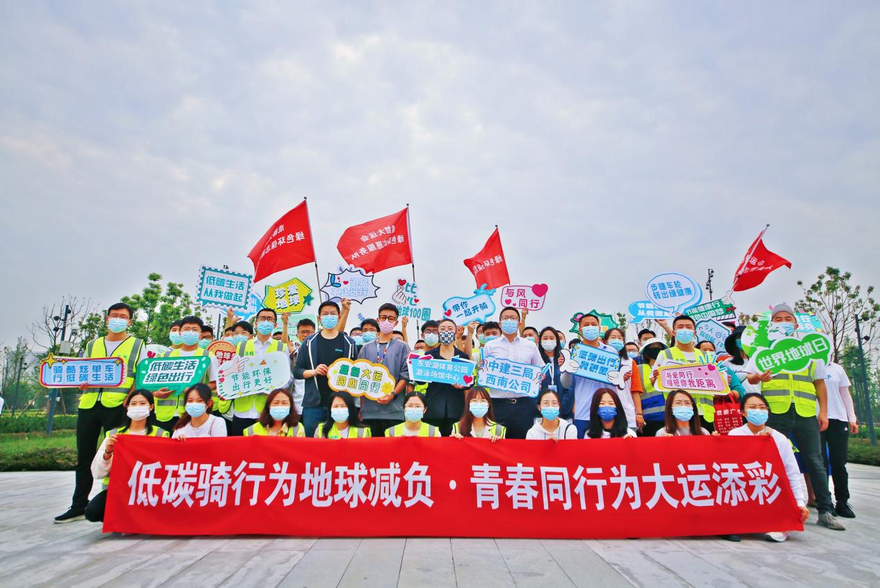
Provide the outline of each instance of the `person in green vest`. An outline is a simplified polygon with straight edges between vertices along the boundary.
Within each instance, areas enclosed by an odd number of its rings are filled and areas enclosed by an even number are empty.
[[[419,392],[408,392],[404,399],[403,409],[405,420],[404,422],[386,429],[385,434],[386,437],[441,437],[439,428],[426,423],[422,420],[427,408],[424,398]]]
[[[243,436],[254,436],[305,437],[305,431],[294,405],[292,395],[287,388],[279,388],[270,392],[266,398],[265,405],[257,422],[243,431]]]
[[[642,361],[639,365],[644,391],[641,398],[643,415],[645,420],[645,424],[638,436],[653,437],[665,426],[665,407],[666,399],[664,393],[654,388],[652,374],[654,365],[660,353],[667,348],[667,344],[657,337],[644,339],[640,350]]]
[[[829,489],[827,475],[820,449],[820,432],[828,428],[827,408],[826,367],[822,360],[812,360],[807,368],[795,373],[783,372],[773,374],[770,370],[760,371],[753,356],[747,367],[749,384],[760,384],[770,412],[766,425],[792,439],[797,447],[803,465],[810,477],[816,499],[819,525],[834,530],[845,530],[845,526],[834,515],[834,507]],[[797,321],[790,306],[781,303],[771,310],[771,322],[787,337],[797,337]]]
[[[134,387],[138,365],[144,345],[144,341],[127,333],[133,314],[132,308],[127,304],[120,302],[109,306],[105,320],[108,334],[88,342],[83,358],[119,357],[126,366],[126,377],[120,386],[113,388],[90,388],[84,384],[79,388],[82,392],[79,402],[76,430],[77,460],[75,488],[70,509],[54,519],[55,523],[65,523],[83,519],[93,481],[91,466],[102,430],[106,432],[118,427],[125,415],[124,400]]]
[[[154,400],[150,391],[143,389],[132,390],[123,403],[126,410],[125,417],[122,424],[119,428],[108,431],[91,464],[91,471],[94,478],[103,478],[102,491],[89,501],[85,509],[85,518],[93,523],[103,521],[115,445],[119,435],[136,435],[169,438],[169,432],[158,426],[155,421],[154,406]]]
[[[362,423],[359,417],[359,412],[351,395],[346,392],[332,392],[329,396],[329,418],[324,422],[318,424],[315,433],[314,438],[339,439],[368,438],[372,437],[370,428]]]

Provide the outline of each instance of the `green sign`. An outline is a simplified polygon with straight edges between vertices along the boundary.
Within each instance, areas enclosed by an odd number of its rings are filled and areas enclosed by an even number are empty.
[[[202,382],[211,363],[210,357],[204,356],[197,356],[156,358],[148,358],[141,361],[137,367],[136,388],[141,388],[149,390],[156,390],[167,388],[179,393],[196,383]]]
[[[770,347],[759,349],[754,357],[755,363],[759,371],[763,372],[768,370],[774,373],[787,372],[798,372],[806,369],[813,360],[822,360],[827,364],[830,358],[831,350],[831,344],[826,336],[816,333],[810,333],[801,338],[787,337],[774,341]]]
[[[619,328],[619,325],[611,314],[604,314],[594,309],[586,313],[580,312],[574,314],[570,320],[573,324],[569,332],[580,335],[579,322],[584,315],[593,315],[599,317],[600,327],[600,331],[603,335],[609,328]]]
[[[698,321],[708,319],[714,319],[718,321],[734,320],[736,318],[734,305],[730,302],[726,302],[722,299],[714,300],[688,308],[684,313]]]

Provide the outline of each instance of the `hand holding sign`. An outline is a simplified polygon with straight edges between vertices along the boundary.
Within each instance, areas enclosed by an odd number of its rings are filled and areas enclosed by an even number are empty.
[[[443,317],[452,319],[457,324],[464,324],[472,321],[476,321],[480,323],[485,323],[487,318],[491,316],[495,313],[496,307],[492,297],[495,291],[493,290],[486,290],[484,286],[474,291],[474,296],[468,297],[453,297],[446,300],[443,304]]]

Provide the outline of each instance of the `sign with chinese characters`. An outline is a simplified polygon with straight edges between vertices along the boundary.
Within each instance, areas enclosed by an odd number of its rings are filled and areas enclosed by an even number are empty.
[[[719,322],[736,320],[736,309],[732,301],[727,297],[721,299],[713,300],[687,308],[683,313],[698,321],[706,319],[714,319]]]
[[[762,372],[769,370],[774,373],[787,372],[798,372],[807,368],[812,360],[821,360],[827,364],[829,362],[832,348],[830,341],[825,335],[818,333],[809,333],[801,338],[789,337],[774,341],[770,347],[759,349],[754,356],[755,365]]]
[[[571,318],[572,326],[569,332],[580,335],[579,324],[584,315],[593,315],[599,318],[600,325],[600,333],[604,334],[608,329],[612,328],[619,327],[618,323],[614,319],[613,315],[601,313],[595,309],[594,309],[586,313],[581,312],[575,313]]]
[[[143,436],[119,435],[113,462],[114,484],[107,496],[103,531],[155,535],[264,535],[268,532],[294,536],[402,536],[609,539],[687,535],[713,536],[804,529],[774,441],[771,436],[717,437],[713,436],[604,440],[598,450],[585,441],[539,442],[513,439],[494,444],[478,439],[382,438],[352,439],[342,444],[307,438],[278,439],[262,436],[216,438],[204,443],[179,443]],[[350,520],[354,514],[359,524],[328,525],[328,521]]]
[[[206,266],[200,266],[197,294],[197,301],[202,307],[207,309],[212,308],[224,311],[228,308],[243,310],[248,307],[248,299],[253,284],[251,275],[218,268],[213,268]]]
[[[713,344],[717,353],[725,353],[725,340],[731,334],[731,330],[724,325],[713,319],[706,319],[704,320],[698,320],[696,324],[696,335],[697,341],[709,341]]]
[[[234,315],[245,320],[249,320],[253,318],[263,306],[263,300],[259,295],[252,291],[248,297],[247,307],[243,309],[234,309]]]
[[[232,359],[236,354],[236,346],[228,341],[222,340],[211,342],[206,351],[208,355],[216,357],[218,366]]]
[[[157,344],[149,344],[144,346],[144,351],[141,358],[147,358],[162,357],[172,350],[171,348],[163,345]]]
[[[639,323],[647,320],[672,319],[674,315],[668,309],[662,308],[649,301],[635,301],[628,306],[628,313],[634,323]]]
[[[312,295],[312,289],[303,281],[298,278],[293,278],[275,286],[266,286],[265,294],[263,302],[265,307],[273,309],[282,314],[294,314],[301,313],[303,309],[311,304],[313,299]]]
[[[179,392],[197,383],[202,382],[211,362],[208,356],[193,356],[185,357],[179,356],[164,358],[148,358],[141,361],[138,366],[136,381],[136,388],[143,388],[151,391],[166,388]]]
[[[335,391],[346,392],[356,397],[363,396],[373,400],[377,400],[393,392],[396,382],[388,369],[384,364],[371,362],[363,359],[353,361],[347,358],[338,358],[328,368],[327,379],[329,387]]]
[[[420,302],[418,291],[418,287],[416,283],[403,278],[399,278],[394,292],[391,297],[391,301],[397,305],[399,316],[401,318],[407,317],[422,321],[426,321],[430,320],[431,308],[423,308]]]
[[[635,301],[629,307],[629,312],[636,323],[648,319],[665,319],[672,318],[687,308],[698,305],[702,299],[702,289],[694,280],[682,274],[670,272],[654,275],[647,283],[645,291],[648,298],[646,301]]]
[[[624,375],[632,370],[631,362],[621,366],[621,359],[619,353],[610,347],[594,347],[584,344],[578,344],[572,350],[564,349],[560,351],[563,358],[563,363],[560,367],[560,372],[569,373],[595,381],[612,385],[621,390],[625,389]]]
[[[80,358],[56,357],[50,354],[47,358],[41,361],[39,375],[40,384],[47,388],[77,388],[84,384],[91,388],[112,388],[119,387],[126,380],[126,369],[124,361],[117,357],[95,358]]]
[[[273,390],[287,386],[291,377],[289,356],[283,352],[273,351],[260,356],[237,356],[225,363],[219,365],[217,380],[217,395],[226,400],[230,400],[260,393],[267,394]]]
[[[549,366],[539,367],[490,356],[482,358],[479,367],[478,377],[480,385],[497,391],[508,392],[533,398],[537,397],[540,391],[544,373],[549,372]]]
[[[467,387],[473,384],[474,376],[475,362],[465,360],[455,356],[450,360],[436,359],[429,355],[422,355],[414,353],[409,355],[410,367],[410,380],[418,382],[433,382]]]
[[[666,392],[679,389],[691,392],[707,394],[725,395],[730,392],[726,375],[714,363],[696,363],[675,366],[669,365],[658,368],[658,377],[655,383],[655,389]]]
[[[492,297],[495,291],[480,288],[474,291],[474,295],[470,297],[453,297],[446,300],[443,304],[443,317],[452,319],[458,325],[465,325],[474,321],[481,323],[485,323],[487,318],[493,315],[497,311]]]
[[[328,273],[327,281],[321,288],[324,300],[339,302],[343,299],[348,299],[362,304],[367,299],[377,298],[378,288],[374,283],[374,274],[367,274],[362,269],[352,266],[344,267],[340,266],[337,273]]]
[[[530,286],[526,285],[513,285],[505,286],[500,289],[502,306],[511,306],[515,308],[533,311],[542,309],[545,303],[548,286],[545,284],[534,284]]]

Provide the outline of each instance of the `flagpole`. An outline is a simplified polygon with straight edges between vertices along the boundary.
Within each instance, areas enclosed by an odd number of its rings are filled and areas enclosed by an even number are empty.
[[[321,286],[320,281],[320,274],[317,262],[317,256],[314,250],[314,240],[313,233],[311,225],[310,214],[307,203],[307,197],[304,197],[304,202],[306,203],[307,217],[311,239],[312,246],[313,250],[314,264],[316,275],[316,288],[318,293],[319,303],[321,302],[320,297],[320,292]]]
[[[753,243],[752,247],[751,247],[746,256],[746,261],[750,258],[756,249],[758,242],[760,242],[763,236],[770,225],[766,223],[765,227]],[[737,282],[743,273],[741,270],[735,277],[731,289],[735,288]]]
[[[410,205],[406,202],[407,215],[407,229],[409,240],[408,244],[410,249],[411,265],[413,283],[417,284],[412,243],[412,235],[409,211]],[[416,325],[417,329],[416,336],[417,340],[420,332],[420,316],[416,318]]]

